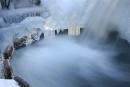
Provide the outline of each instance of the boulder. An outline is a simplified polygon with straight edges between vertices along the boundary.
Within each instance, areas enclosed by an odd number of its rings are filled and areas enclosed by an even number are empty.
[[[14,79],[20,86],[21,87],[30,87],[28,83],[20,77],[19,76],[15,76]]]
[[[31,35],[31,40],[32,38],[34,42],[35,41],[39,40],[41,35],[42,35],[42,30],[40,28],[36,28],[32,30]]]

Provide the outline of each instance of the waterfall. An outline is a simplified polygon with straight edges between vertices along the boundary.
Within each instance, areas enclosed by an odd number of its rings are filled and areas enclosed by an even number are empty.
[[[24,49],[18,50],[11,61],[12,63],[15,74],[22,76],[25,79],[29,82],[31,87],[35,87],[39,86],[39,87],[43,86],[50,87],[97,87],[129,87],[130,85],[129,83],[130,81],[129,77],[130,75],[129,65],[124,66],[119,64],[116,64],[115,57],[119,53],[113,47],[112,45],[108,44],[100,44],[94,41],[92,43],[89,39],[86,41],[90,42],[83,45],[77,41],[76,42],[74,38],[65,37],[60,36],[60,37],[45,39],[42,41],[26,48]]]
[[[20,35],[24,34],[29,35],[30,31],[34,28],[39,28],[43,30],[45,37],[51,36],[55,38],[46,38],[25,48],[20,49],[16,51],[11,60],[11,64],[14,71],[14,75],[18,75],[27,81],[28,81],[31,87],[91,87],[130,87],[130,42],[129,31],[130,26],[129,21],[130,13],[129,8],[130,10],[130,0],[71,0],[42,0],[42,5],[43,3],[51,15],[50,17],[46,19],[39,17],[32,17],[27,18],[25,17],[32,16],[39,15],[43,17],[46,11],[42,8],[18,9],[11,13],[9,11],[5,11],[0,14],[0,17],[3,17],[5,22],[10,23],[18,22],[22,21],[19,25],[12,25],[12,27],[5,28],[1,29],[0,34],[0,41],[7,40],[1,45],[0,49],[3,49],[7,43],[7,42],[12,43],[13,36],[21,34]],[[55,31],[57,31],[57,35],[61,30],[68,28],[68,35],[61,35],[55,36]],[[80,33],[80,28],[83,27],[84,29],[83,33]],[[34,36],[34,39],[40,39],[38,38]],[[22,20],[25,18],[26,18],[23,22]]]

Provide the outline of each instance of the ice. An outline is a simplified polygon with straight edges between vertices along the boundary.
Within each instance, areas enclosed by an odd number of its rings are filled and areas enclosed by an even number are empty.
[[[47,23],[50,27],[54,27],[55,25],[55,28],[59,28],[58,27],[62,28],[67,26],[73,22],[76,22],[76,24],[78,20],[79,21],[81,22],[81,17],[79,12],[81,11],[82,14],[82,12],[84,8],[83,9],[84,4],[82,4],[86,2],[86,0],[79,0],[81,1],[77,0],[73,1],[67,0],[59,0],[61,1],[57,0],[42,0],[43,2],[43,6],[44,4],[46,8],[47,8],[51,15],[50,18],[49,17]]]
[[[28,8],[23,8],[19,9],[5,10],[1,10],[0,17],[4,17],[2,18],[4,19],[6,23],[18,23],[25,19],[27,17],[37,16],[41,16],[44,17],[44,11],[45,13],[45,17],[47,17],[47,10],[43,7],[32,7]]]
[[[21,25],[24,25],[24,27],[29,28],[38,28],[43,29],[44,27],[43,26],[45,22],[45,19],[41,17],[30,17],[26,18],[23,22],[22,20]]]
[[[45,30],[44,34],[45,38],[51,38],[55,37],[55,31],[53,30]]]
[[[16,24],[12,24],[11,26],[3,28],[0,29],[0,77],[2,77],[2,73],[1,71],[2,67],[1,63],[2,65],[2,59],[1,57],[4,50],[8,45],[13,45],[13,42],[15,38],[19,38],[24,36],[28,36],[27,37],[26,43],[25,41],[26,46],[29,45],[35,40],[39,40],[41,33],[44,32],[44,23],[45,19],[41,17],[29,17],[27,18],[23,21],[22,22],[17,24],[16,26]],[[31,38],[32,33],[34,36],[33,35],[34,39],[34,40]]]
[[[0,28],[4,26],[5,24],[5,23],[3,19],[3,18],[0,17]]]
[[[50,27],[55,29],[60,27],[61,28],[71,25],[73,23],[79,24],[79,26],[81,26],[85,27],[86,30],[92,32],[98,36],[99,37],[107,37],[107,32],[109,31],[108,27],[106,30],[106,26],[107,26],[112,23],[112,24],[117,26],[118,27],[116,30],[121,33],[121,37],[124,38],[130,42],[130,38],[129,36],[130,32],[129,27],[130,29],[130,10],[129,12],[130,6],[130,0],[93,0],[73,0],[75,1],[67,0],[41,0],[44,2],[42,2],[51,14],[51,15],[48,19],[46,23],[46,25]],[[100,30],[100,34],[99,32]]]
[[[41,17],[29,17],[27,18],[23,21],[20,23],[16,25],[15,24],[5,28],[2,28],[0,31],[0,44],[1,42],[0,49],[1,54],[3,50],[8,44],[13,44],[13,40],[17,37],[28,36],[28,39],[27,44],[29,44],[33,41],[29,39],[31,32],[35,29],[41,29],[41,32],[44,32],[44,21],[46,20]]]
[[[0,58],[0,79],[4,77],[2,77],[3,75],[2,76],[3,73],[2,71],[3,67],[2,69],[3,64],[1,56]]]
[[[13,3],[15,8],[24,8],[33,6],[34,5],[30,2],[33,0],[14,0]]]
[[[18,50],[11,61],[12,64],[14,68],[15,73],[20,75],[24,77],[23,78],[27,80],[31,87],[67,87],[117,87],[129,87],[130,83],[129,74],[130,70],[127,75],[126,70],[127,69],[120,70],[119,67],[127,67],[121,65],[114,62],[114,57],[116,56],[117,52],[116,53],[112,46],[109,46],[105,44],[97,44],[99,43],[93,41],[87,40],[92,45],[88,45],[86,42],[84,46],[78,43],[80,41],[75,41],[73,38],[65,37],[60,36],[62,37],[57,37],[49,39],[45,39],[26,48]],[[100,49],[100,47],[104,47],[104,49]],[[127,83],[124,82],[128,81],[127,82]],[[129,71],[129,66],[128,68]]]

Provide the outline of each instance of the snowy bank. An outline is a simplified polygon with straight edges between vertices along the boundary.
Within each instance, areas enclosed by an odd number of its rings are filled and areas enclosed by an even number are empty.
[[[12,25],[9,27],[4,28],[0,29],[0,41],[1,45],[0,46],[0,78],[4,78],[2,77],[3,75],[4,74],[4,77],[6,73],[2,73],[4,72],[2,71],[8,70],[3,66],[7,64],[11,65],[9,64],[11,63],[4,62],[4,60],[7,61],[5,60],[9,61],[9,59],[5,59],[4,57],[6,56],[4,54],[6,50],[6,47],[11,46],[13,46],[13,49],[15,45],[14,42],[17,38],[27,36],[27,38],[25,44],[29,44],[27,43],[31,44],[34,40],[39,40],[40,35],[41,35],[44,30],[43,25],[44,27],[44,22],[45,20],[41,17],[29,17],[27,18],[23,21],[20,23],[16,25]],[[3,81],[0,80],[0,87],[19,87],[16,85],[17,86],[13,85],[16,83],[12,82],[15,80],[7,80],[9,82],[6,82],[6,80],[1,80]],[[16,80],[19,84],[20,83],[24,85],[25,81],[20,78],[16,77],[15,81]],[[11,58],[12,54],[12,52],[10,56]],[[10,69],[12,69],[11,67]],[[10,52],[9,53],[10,55]]]
[[[6,23],[18,23],[25,19],[26,17],[30,17],[37,16],[47,17],[48,11],[43,7],[33,7],[29,8],[23,8],[19,9],[5,10],[1,10],[0,15],[0,17],[4,17],[3,18]]]
[[[6,45],[13,44],[13,42],[16,37],[27,36],[29,35],[29,33],[33,32],[31,31],[37,28],[42,29],[40,30],[44,30],[44,23],[45,19],[41,17],[29,17],[25,19],[25,20],[18,24],[17,25],[13,25],[13,23],[10,27],[2,28],[0,30],[0,44],[1,42],[0,49],[0,53],[2,53],[2,52],[5,48],[6,47],[8,46]]]
[[[19,87],[17,83],[13,80],[10,80],[0,79],[0,87]]]

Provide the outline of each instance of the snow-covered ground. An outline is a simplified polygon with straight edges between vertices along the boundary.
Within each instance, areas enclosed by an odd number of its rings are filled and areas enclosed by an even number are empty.
[[[47,11],[44,7],[33,7],[29,8],[23,8],[19,9],[5,10],[0,10],[0,17],[4,17],[3,18],[6,23],[18,23],[25,19],[27,17],[36,16],[40,16],[44,17],[42,18],[47,17],[48,12]]]
[[[14,80],[8,80],[0,79],[0,87],[21,87],[19,86],[18,85]]]

